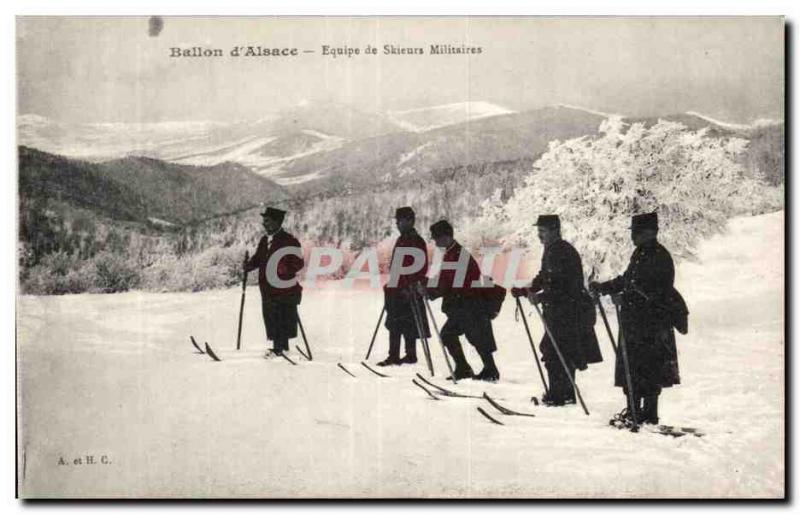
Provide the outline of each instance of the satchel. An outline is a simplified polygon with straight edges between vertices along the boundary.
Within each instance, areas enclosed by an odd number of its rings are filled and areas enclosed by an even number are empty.
[[[673,287],[668,299],[668,305],[669,319],[672,326],[680,333],[684,335],[688,334],[688,315],[689,313],[687,305],[681,294]]]
[[[505,288],[493,282],[493,280],[489,277],[484,277],[484,283],[492,284],[491,287],[486,288],[485,299],[486,312],[492,320],[497,317],[501,309],[507,293]]]

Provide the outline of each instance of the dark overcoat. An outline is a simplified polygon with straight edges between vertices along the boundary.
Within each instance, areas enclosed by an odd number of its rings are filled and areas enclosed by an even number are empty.
[[[616,278],[598,285],[598,291],[603,294],[613,294],[617,296],[620,313],[621,339],[624,338],[630,364],[635,394],[642,395],[657,393],[663,387],[668,387],[680,383],[677,352],[674,332],[669,313],[663,306],[669,304],[673,290],[675,270],[669,251],[655,240],[636,248],[624,273]],[[622,353],[618,351],[615,373],[615,386],[626,387]]]
[[[294,285],[287,287],[277,283],[271,283],[268,276],[268,265],[275,266],[278,278],[282,281],[294,280],[304,265],[300,243],[296,238],[282,229],[271,236],[263,236],[260,240],[256,251],[246,265],[246,271],[258,270],[258,281],[262,299],[262,311],[268,339],[273,340],[284,340],[297,337],[297,307],[301,301],[302,295],[302,287],[296,279]],[[284,248],[296,248],[296,252],[277,257],[277,263],[269,263],[274,254]]]
[[[423,336],[427,338],[431,337],[426,310],[422,298],[412,288],[415,283],[425,281],[428,270],[427,246],[423,238],[412,228],[399,236],[394,246],[390,262],[390,270],[393,263],[400,265],[394,261],[400,258],[399,248],[415,248],[424,253],[424,264],[418,271],[398,276],[395,284],[391,281],[384,287],[386,314],[385,327],[391,331],[397,331],[419,337],[419,333],[412,308],[414,304],[419,310],[420,319]],[[403,256],[402,266],[407,267],[412,265],[414,257],[407,254]]]
[[[566,241],[559,240],[545,246],[542,257],[540,273],[532,280],[529,291],[535,293],[540,292],[542,298],[543,314],[550,330],[553,334],[559,349],[575,368],[581,370],[586,369],[588,364],[602,362],[602,356],[594,329],[596,314],[591,298],[586,291],[583,284],[583,270],[580,256],[574,247]],[[540,344],[542,360],[548,363],[558,362],[558,356],[546,332]]]

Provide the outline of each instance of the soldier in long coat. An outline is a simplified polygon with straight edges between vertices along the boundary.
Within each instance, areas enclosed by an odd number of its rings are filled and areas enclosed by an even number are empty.
[[[269,207],[261,214],[263,225],[267,234],[260,239],[257,249],[251,258],[244,263],[245,273],[258,268],[258,280],[262,301],[262,313],[265,326],[267,339],[273,342],[272,355],[278,355],[289,350],[288,340],[297,337],[298,307],[302,297],[302,288],[297,279],[297,275],[304,265],[300,243],[295,237],[285,231],[282,227],[286,212],[279,209]],[[276,256],[280,250],[281,254]]]
[[[575,402],[575,394],[570,377],[575,381],[575,370],[587,370],[588,364],[602,362],[602,357],[594,329],[596,315],[592,301],[583,284],[583,270],[580,256],[573,246],[561,238],[560,218],[556,215],[542,215],[537,219],[538,236],[544,247],[540,270],[529,287],[512,289],[512,296],[528,296],[532,303],[542,304],[544,318],[566,363],[566,371],[549,336],[546,331],[539,346],[549,379],[549,393],[542,399],[546,405],[559,406]]]
[[[415,256],[401,250],[415,249],[423,261],[422,265],[417,271],[391,276],[384,289],[386,316],[385,326],[389,332],[389,355],[379,366],[406,364],[413,364],[417,362],[417,338],[421,336],[430,337],[430,331],[424,306],[415,284],[425,280],[428,270],[427,244],[414,228],[415,213],[411,207],[401,207],[395,211],[395,221],[400,234],[394,246],[391,259],[390,270],[396,270],[401,265],[406,269],[413,268]],[[401,336],[405,343],[405,356],[400,358]],[[415,319],[414,310],[417,306],[419,317]],[[422,326],[417,326],[418,321]]]
[[[675,273],[673,261],[668,250],[657,241],[658,219],[656,212],[632,216],[631,235],[635,248],[626,271],[621,275],[607,282],[590,284],[590,290],[599,294],[617,295],[617,302],[620,307],[621,338],[626,346],[633,387],[634,405],[627,405],[629,414],[634,408],[639,422],[658,424],[658,398],[663,388],[672,386],[680,383],[675,337],[669,309],[664,307],[672,304],[673,287]],[[627,398],[627,387],[621,350],[617,357],[615,372],[615,385],[622,388]]]
[[[453,237],[453,227],[444,219],[430,226],[431,236],[437,246],[446,249],[443,259],[443,266],[464,262],[467,270],[442,269],[435,286],[428,287],[427,294],[433,299],[442,297],[442,310],[448,318],[441,330],[442,341],[455,362],[454,374],[457,379],[468,378],[496,382],[500,376],[493,357],[496,346],[491,321],[491,316],[487,308],[487,288],[479,286],[482,281],[480,268],[474,259]],[[483,369],[478,375],[474,375],[473,370],[466,359],[459,338],[462,334],[477,351],[483,363]],[[456,280],[462,276],[464,281]],[[462,260],[462,251],[466,254]]]

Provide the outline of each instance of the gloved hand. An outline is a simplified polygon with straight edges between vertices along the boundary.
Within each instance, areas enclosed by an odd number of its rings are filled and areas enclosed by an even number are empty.
[[[526,288],[524,288],[512,287],[510,292],[511,292],[512,297],[516,298],[527,295],[527,291]]]
[[[591,281],[588,285],[588,288],[590,292],[596,295],[599,294],[600,287],[599,283],[595,281]]]
[[[539,293],[530,293],[528,296],[529,301],[533,304],[537,305],[542,303],[543,301],[542,293],[541,292]]]

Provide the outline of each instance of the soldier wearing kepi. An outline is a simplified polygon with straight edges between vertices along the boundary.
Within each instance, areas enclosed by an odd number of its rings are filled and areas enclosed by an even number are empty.
[[[487,289],[480,287],[482,278],[480,269],[476,261],[453,237],[453,227],[444,219],[430,226],[431,236],[437,247],[446,249],[438,279],[432,279],[431,283],[435,282],[435,286],[428,287],[427,294],[432,298],[442,297],[442,310],[448,318],[441,330],[441,340],[455,362],[454,374],[457,379],[468,378],[496,382],[500,376],[492,355],[496,348],[491,321],[491,315],[487,309]],[[459,339],[459,335],[465,335],[469,343],[474,346],[483,363],[483,369],[478,375],[474,375],[473,371],[466,359]]]
[[[638,422],[658,424],[658,398],[663,388],[680,383],[673,323],[668,306],[673,305],[676,292],[673,287],[675,271],[671,254],[657,241],[658,219],[656,212],[632,216],[631,235],[635,248],[626,271],[622,275],[603,283],[591,282],[589,288],[593,293],[619,295],[621,335],[626,346],[632,384],[634,405],[630,405],[620,421],[625,422],[630,420],[631,409],[635,409]],[[615,372],[615,385],[627,392],[624,364],[620,350],[617,357]]]
[[[289,350],[288,340],[297,337],[298,312],[297,308],[301,301],[302,289],[297,279],[297,274],[304,266],[301,247],[297,239],[282,228],[286,212],[269,206],[262,214],[262,222],[267,234],[260,239],[255,255],[244,263],[245,273],[258,268],[258,279],[262,300],[262,312],[266,330],[267,339],[273,342],[272,352],[267,351],[267,356],[278,355]]]
[[[428,270],[427,247],[425,241],[414,228],[415,214],[411,207],[401,207],[396,210],[395,217],[397,227],[400,235],[396,241],[392,254],[390,267],[391,271],[416,269],[416,271],[405,273],[392,274],[384,290],[386,314],[385,326],[389,332],[389,355],[379,366],[417,363],[416,344],[420,328],[424,337],[431,337],[423,305],[415,284],[425,280]],[[413,310],[412,300],[420,307],[420,318],[421,327],[417,327]],[[400,359],[400,348],[401,336],[405,343],[405,356]],[[415,263],[415,255],[421,262]],[[417,295],[416,299],[411,295]]]
[[[581,257],[573,246],[561,238],[560,218],[556,215],[540,215],[537,220],[538,237],[544,248],[540,271],[528,288],[512,288],[512,296],[527,296],[532,303],[542,304],[544,318],[567,365],[565,369],[547,332],[542,338],[540,349],[549,377],[549,393],[542,398],[545,404],[555,406],[575,403],[575,392],[571,382],[575,380],[575,370],[586,370],[589,364],[603,361],[594,329],[596,318],[593,302],[583,286],[583,271]]]

